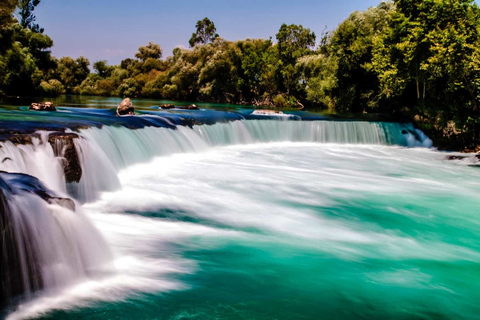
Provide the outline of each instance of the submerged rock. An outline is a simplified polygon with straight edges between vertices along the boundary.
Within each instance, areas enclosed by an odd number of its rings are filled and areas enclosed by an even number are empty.
[[[56,111],[56,109],[53,103],[51,102],[45,102],[43,103],[32,103],[29,109],[29,110],[40,111]]]
[[[480,154],[471,155],[455,154],[451,154],[453,155],[448,155],[444,158],[447,160],[458,160],[465,164],[469,166],[473,166],[478,167],[480,164]]]
[[[469,156],[465,155],[449,155],[444,158],[447,160],[461,160],[469,158]]]
[[[121,116],[124,115],[134,115],[134,109],[133,104],[129,98],[125,98],[117,108],[117,112],[116,110],[117,115]]]
[[[172,109],[176,107],[172,104],[163,104],[165,105],[161,105],[160,108],[165,109]]]
[[[190,104],[192,105],[184,106],[179,106],[180,109],[193,110],[197,110],[199,109],[198,106],[194,105],[196,104]]]

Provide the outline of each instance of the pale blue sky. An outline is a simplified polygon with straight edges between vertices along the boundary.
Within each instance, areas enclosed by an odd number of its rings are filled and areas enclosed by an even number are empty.
[[[92,62],[106,58],[110,64],[117,64],[124,58],[133,57],[139,46],[144,45],[151,41],[161,45],[164,57],[171,55],[173,49],[178,45],[188,47],[188,41],[195,28],[196,21],[208,17],[214,22],[221,37],[230,40],[250,38],[265,38],[274,37],[282,23],[303,25],[316,33],[318,39],[326,25],[329,30],[333,29],[352,12],[356,10],[364,10],[379,3],[379,0],[275,0],[248,0],[238,1],[226,0],[222,1],[212,0],[180,0],[175,1],[147,0],[128,1],[124,0],[42,0],[36,11],[37,21],[54,40],[53,55],[57,57],[67,56],[76,57],[83,55]]]

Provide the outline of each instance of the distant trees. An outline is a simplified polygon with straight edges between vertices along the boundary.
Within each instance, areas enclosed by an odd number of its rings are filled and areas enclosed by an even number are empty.
[[[126,58],[117,66],[109,66],[105,60],[96,61],[93,65],[94,73],[90,73],[88,60],[82,57],[75,59],[65,57],[57,60],[49,53],[53,42],[36,23],[34,10],[41,0],[2,0],[0,6],[0,93],[17,94],[51,94],[70,93],[149,97],[184,100],[196,100],[264,105],[279,107],[296,107],[300,104],[349,113],[388,113],[415,119],[427,130],[434,130],[442,135],[461,134],[465,140],[480,144],[480,10],[473,0],[397,0],[385,2],[361,12],[354,12],[333,31],[325,34],[317,47],[315,33],[301,25],[283,24],[275,36],[276,43],[269,39],[249,39],[232,42],[218,37],[214,23],[207,18],[198,21],[189,42],[191,49],[174,48],[172,55],[163,60],[161,46],[151,42],[139,48],[134,58]],[[20,19],[19,23],[12,15],[16,9]]]
[[[190,37],[189,44],[191,48],[198,44],[205,44],[213,42],[219,36],[216,32],[216,28],[214,24],[211,20],[206,17],[202,20],[199,20],[196,24],[196,32],[192,34],[191,39]]]

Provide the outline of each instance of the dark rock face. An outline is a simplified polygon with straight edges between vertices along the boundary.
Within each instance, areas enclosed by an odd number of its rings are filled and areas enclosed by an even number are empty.
[[[9,304],[12,299],[27,292],[33,292],[43,288],[42,272],[39,262],[40,260],[38,254],[29,243],[33,237],[29,228],[19,228],[15,223],[14,215],[18,214],[19,208],[11,205],[15,201],[14,196],[34,195],[49,203],[54,203],[65,207],[71,210],[75,208],[75,204],[73,200],[66,198],[57,197],[36,178],[30,175],[14,173],[8,173],[0,171],[0,258],[0,306],[5,306]]]
[[[165,105],[161,105],[160,108],[165,109],[172,109],[176,107],[172,104],[163,104]]]
[[[29,110],[40,111],[56,111],[56,109],[52,102],[46,102],[42,103],[32,103],[29,109]]]
[[[134,109],[133,104],[129,98],[125,98],[117,108],[117,112],[116,110],[117,115],[121,116],[122,115],[134,115]]]
[[[198,106],[197,106],[194,104],[186,106],[179,106],[180,109],[191,110],[199,110]]]
[[[48,140],[54,150],[55,156],[64,158],[62,162],[66,180],[68,182],[79,182],[82,176],[82,169],[78,153],[74,143],[72,139],[78,138],[78,135],[74,133],[53,133],[49,135]]]
[[[24,291],[24,277],[21,271],[20,259],[17,244],[17,239],[12,221],[12,214],[8,202],[10,196],[8,192],[8,186],[4,181],[0,179],[0,232],[2,236],[0,240],[0,307],[4,307],[9,303],[10,299],[23,293]],[[28,265],[27,273],[31,274],[33,279],[42,279],[35,276],[36,271]],[[27,286],[41,288],[41,283],[28,283]],[[31,256],[32,263],[37,260],[34,252]]]

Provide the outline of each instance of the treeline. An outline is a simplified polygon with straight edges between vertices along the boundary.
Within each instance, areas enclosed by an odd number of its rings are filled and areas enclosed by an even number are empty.
[[[275,106],[280,108],[302,106],[323,108],[338,112],[395,114],[416,119],[424,129],[435,130],[445,136],[453,135],[468,147],[480,144],[480,10],[474,2],[469,0],[398,0],[382,3],[365,11],[353,13],[333,31],[322,35],[319,40],[311,30],[300,25],[282,25],[274,40],[250,39],[232,42],[219,37],[213,22],[206,18],[198,22],[190,40],[190,49],[174,48],[173,55],[162,59],[161,46],[153,43],[140,47],[134,58],[127,58],[117,66],[110,66],[104,61],[97,61],[92,65],[94,72],[90,73],[88,59],[53,58],[48,50],[53,45],[52,41],[35,22],[33,10],[40,0],[3,0],[1,5],[0,62],[0,91],[13,95],[39,94],[50,95],[65,93],[138,97],[153,97],[165,99],[238,103]],[[11,15],[16,9],[21,17],[20,22]]]

